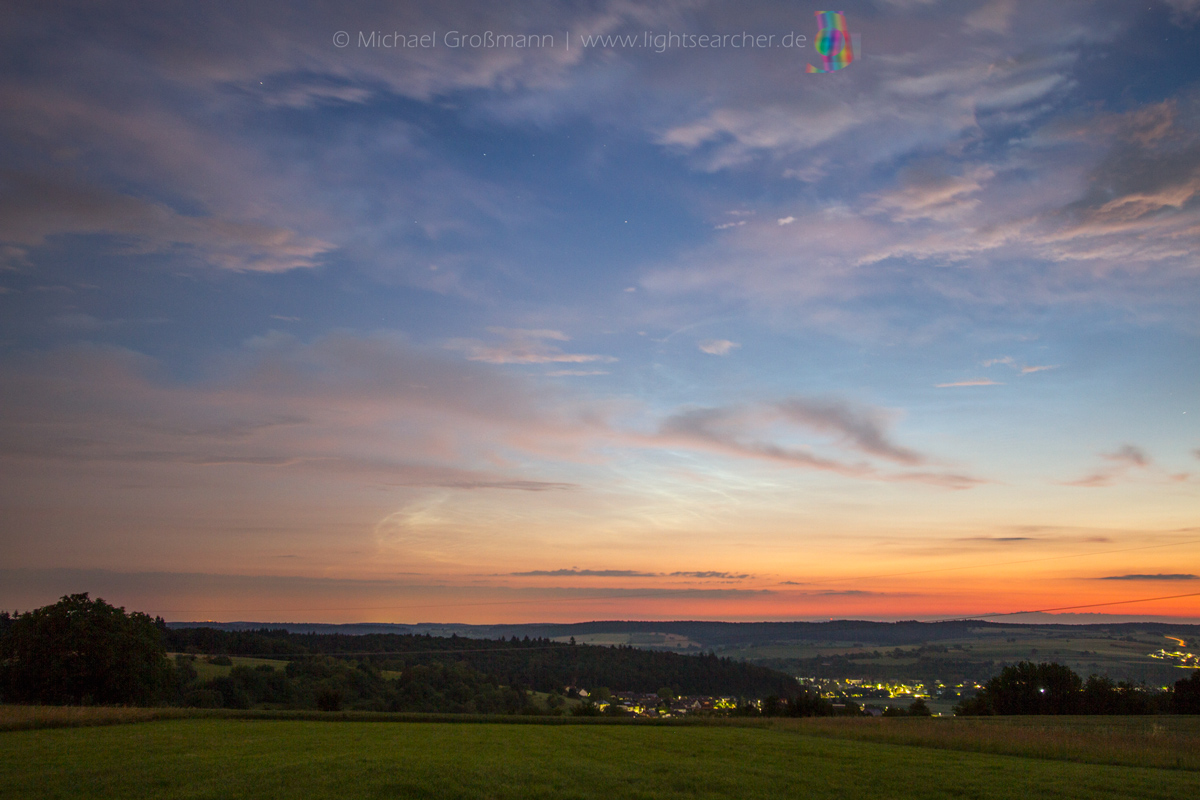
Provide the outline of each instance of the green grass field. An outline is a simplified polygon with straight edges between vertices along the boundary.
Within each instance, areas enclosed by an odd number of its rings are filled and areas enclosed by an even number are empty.
[[[407,723],[346,720],[241,719],[227,714],[101,726],[0,731],[0,796],[7,798],[227,798],[250,797],[358,798],[783,798],[1179,798],[1195,796],[1200,784],[1195,761],[1174,768],[1077,763],[1069,753],[1043,747],[1047,739],[1092,735],[1129,751],[1114,757],[1137,763],[1159,763],[1142,744],[1145,738],[1177,739],[1194,748],[1198,720],[1154,718],[1167,726],[1156,732],[1106,720],[1068,720],[1041,724],[1023,745],[1043,754],[1036,757],[948,749],[974,736],[977,750],[1023,737],[1008,719],[980,734],[927,720],[886,720],[887,724],[853,726],[861,720],[768,720],[748,725],[513,724]],[[121,720],[98,709],[92,722]],[[128,722],[138,710],[118,710]]]
[[[219,665],[208,663],[204,657],[197,658],[190,663],[196,671],[199,679],[205,681],[218,677],[223,677],[228,675],[234,666],[246,666],[252,668],[265,665],[281,671],[286,669],[288,662],[285,660],[232,656],[230,665]],[[176,654],[167,654],[173,658]]]

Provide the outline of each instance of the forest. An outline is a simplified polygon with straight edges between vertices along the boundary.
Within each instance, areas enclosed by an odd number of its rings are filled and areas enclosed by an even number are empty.
[[[653,693],[667,687],[674,695],[720,695],[748,698],[796,696],[799,688],[790,676],[770,669],[708,654],[690,655],[650,652],[626,646],[605,647],[532,639],[486,640],[420,635],[295,634],[280,630],[226,631],[209,628],[170,629],[161,619],[115,607],[84,594],[66,596],[56,604],[18,615],[0,614],[0,699],[4,702],[62,704],[160,704],[223,707],[311,708],[468,713],[536,713],[529,691],[558,696],[575,687],[602,687],[615,691]],[[205,664],[231,667],[226,674],[202,676]],[[255,666],[233,663],[232,657],[272,660]]]

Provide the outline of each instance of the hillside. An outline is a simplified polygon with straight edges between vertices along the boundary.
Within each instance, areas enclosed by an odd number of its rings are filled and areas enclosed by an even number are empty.
[[[937,678],[949,682],[987,679],[1005,665],[1025,660],[1058,660],[1083,675],[1098,673],[1117,679],[1163,684],[1179,679],[1183,659],[1162,657],[1162,652],[1196,652],[1200,626],[1159,622],[1068,624],[1032,624],[963,620],[939,622],[838,620],[823,622],[603,621],[569,624],[480,625],[426,623],[413,625],[362,624],[334,625],[303,623],[171,623],[174,630],[208,624],[228,631],[266,629],[364,637],[374,634],[432,635],[495,639],[516,637],[609,646],[678,653],[708,653],[770,667],[790,674],[834,678]]]
[[[601,646],[552,642],[544,638],[493,640],[409,634],[292,633],[284,630],[227,631],[199,628],[172,628],[164,631],[164,641],[171,652],[267,657],[327,656],[364,662],[379,670],[404,673],[418,666],[449,665],[462,666],[509,686],[517,685],[545,692],[560,690],[565,686],[606,687],[614,691],[653,692],[668,686],[678,694],[789,697],[796,693],[796,682],[788,675],[765,667],[709,654],[684,655],[641,650],[628,646]]]

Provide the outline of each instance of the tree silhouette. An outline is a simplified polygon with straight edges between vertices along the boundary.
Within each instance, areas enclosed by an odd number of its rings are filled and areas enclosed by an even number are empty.
[[[1174,686],[1174,700],[1176,712],[1183,714],[1200,714],[1200,671],[1196,671],[1188,678],[1177,681]]]
[[[63,596],[59,602],[12,618],[0,640],[0,697],[4,702],[55,704],[149,704],[168,685],[172,671],[155,620],[140,611],[130,614],[86,593]]]
[[[1068,667],[1055,663],[1034,663],[1026,661],[1003,669],[1000,674],[992,678],[976,696],[960,704],[956,710],[958,714],[1047,715],[1076,714],[1082,712],[1082,679]]]

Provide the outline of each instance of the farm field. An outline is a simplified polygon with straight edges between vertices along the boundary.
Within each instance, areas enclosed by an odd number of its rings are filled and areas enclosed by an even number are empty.
[[[553,641],[566,643],[573,638],[580,644],[591,644],[604,646],[629,645],[643,649],[682,652],[701,649],[701,644],[682,635],[670,633],[635,633],[613,632],[603,633],[580,634],[576,636],[562,636],[552,637]]]
[[[1151,655],[1161,650],[1182,650],[1181,639],[1151,631],[1111,632],[1082,629],[1077,631],[1031,626],[993,627],[975,629],[971,636],[897,645],[876,645],[855,641],[816,642],[812,641],[752,643],[715,648],[719,655],[762,664],[796,674],[835,678],[850,677],[939,678],[950,681],[963,677],[984,680],[997,671],[996,665],[1024,661],[1061,663],[1085,677],[1093,673],[1154,686],[1165,685],[1189,674],[1176,660],[1157,658]]]
[[[4,731],[0,738],[6,757],[0,763],[0,794],[6,798],[127,797],[207,798],[246,797],[633,798],[713,797],[900,798],[976,797],[981,798],[1175,798],[1193,795],[1200,784],[1194,761],[1177,768],[1079,763],[1062,759],[973,752],[894,742],[928,739],[930,720],[923,726],[812,726],[807,719],[747,725],[479,724],[239,719],[228,716],[161,720],[120,725]],[[1119,731],[1102,720],[1065,723],[1076,735],[1088,728],[1118,744],[1145,738],[1142,730]],[[1195,737],[1195,721],[1160,718],[1162,739]],[[1128,755],[1133,762],[1143,759],[1136,747]],[[867,739],[892,736],[893,743]]]
[[[228,676],[234,666],[243,666],[253,668],[261,666],[269,666],[274,669],[285,670],[288,664],[286,660],[236,656],[232,656],[228,665],[213,664],[203,657],[197,658],[190,662],[200,680],[209,680],[213,678]],[[169,653],[167,657],[174,658],[177,654]]]

